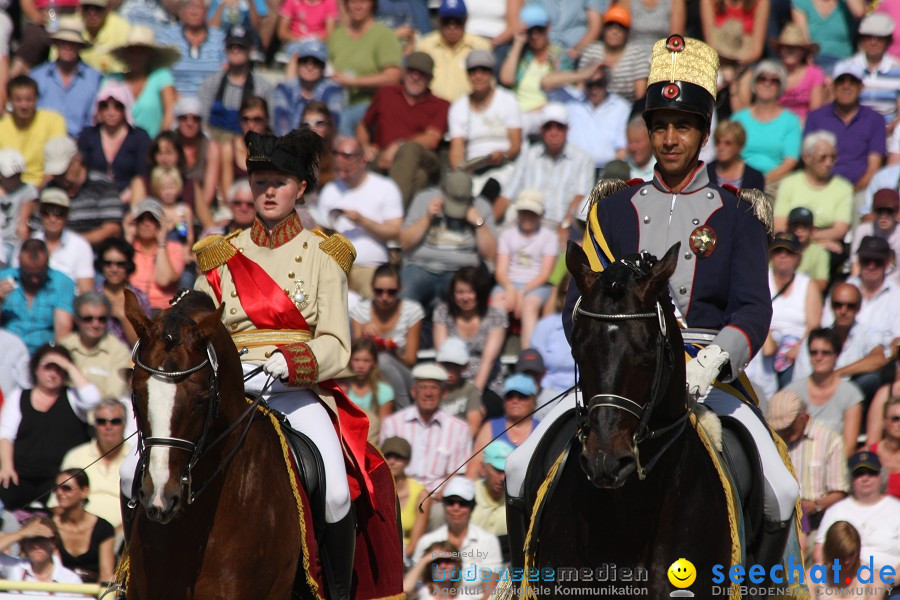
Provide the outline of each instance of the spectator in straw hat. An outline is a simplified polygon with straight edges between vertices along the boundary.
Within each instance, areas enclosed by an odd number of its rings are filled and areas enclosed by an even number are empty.
[[[50,110],[60,113],[65,118],[67,132],[70,137],[76,138],[83,129],[92,126],[94,99],[100,85],[101,73],[88,65],[81,59],[80,52],[92,45],[82,37],[83,29],[79,20],[72,18],[60,22],[60,28],[49,36],[56,50],[57,60],[44,63],[34,68],[30,74],[37,84],[39,91],[38,108]]]
[[[132,26],[112,8],[110,0],[80,0],[81,14],[85,30],[85,38],[91,43],[91,47],[86,49],[82,53],[82,60],[89,65],[104,74],[124,72],[124,64],[110,52],[128,41]]]
[[[134,98],[132,112],[135,126],[142,128],[153,138],[161,131],[171,129],[174,123],[174,109],[176,98],[173,75],[170,67],[181,54],[176,48],[159,44],[156,40],[152,29],[145,26],[135,26],[132,30],[128,41],[114,50],[113,54],[126,65],[124,74],[111,76],[126,82]]]
[[[811,58],[819,51],[819,45],[810,42],[804,31],[794,23],[788,23],[781,32],[778,39],[772,41],[772,46],[780,58],[787,72],[786,89],[779,101],[781,106],[793,112],[804,122],[808,112],[818,108],[824,104],[826,95],[826,76],[823,70],[812,62]],[[746,104],[750,103],[750,83],[747,79],[747,84],[742,87],[742,98]]]

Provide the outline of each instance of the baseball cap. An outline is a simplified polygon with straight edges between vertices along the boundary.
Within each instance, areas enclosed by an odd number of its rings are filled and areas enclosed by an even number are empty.
[[[532,189],[527,189],[520,192],[515,202],[514,206],[517,211],[524,210],[533,212],[543,216],[544,210],[544,196],[542,192]]]
[[[233,45],[239,45],[245,48],[251,48],[253,44],[252,36],[248,30],[242,26],[237,25],[230,28],[226,34],[225,43],[225,47]]]
[[[778,431],[783,430],[790,426],[797,418],[801,414],[805,411],[805,406],[801,398],[796,392],[788,390],[783,390],[774,394],[769,403],[769,409],[767,417],[767,421],[774,430]]]
[[[462,0],[442,0],[438,10],[438,18],[453,18],[463,20],[467,18],[467,8],[465,2]]]
[[[155,218],[161,224],[163,220],[163,208],[159,201],[153,198],[148,198],[138,203],[132,210],[132,216],[136,219],[142,215],[148,213]]]
[[[773,241],[770,246],[770,251],[780,248],[784,248],[793,253],[798,254],[801,252],[801,246],[797,237],[793,232],[779,232],[776,233]]]
[[[506,459],[515,449],[512,445],[502,440],[496,440],[488,445],[484,452],[484,462],[490,465],[499,471],[505,471]]]
[[[515,392],[527,396],[535,395],[537,391],[534,379],[528,375],[520,373],[516,373],[506,378],[504,382],[503,391],[504,396],[510,393]]]
[[[448,379],[447,371],[441,366],[435,363],[422,363],[415,366],[412,370],[411,374],[414,379],[423,380],[432,380],[442,382],[446,382]]]
[[[833,72],[833,80],[836,82],[841,76],[850,76],[861,82],[864,80],[864,73],[862,68],[854,62],[849,60],[847,60],[837,64]]]
[[[44,173],[51,176],[56,176],[64,174],[78,151],[75,141],[68,137],[56,137],[47,142],[44,149]]]
[[[324,42],[315,38],[303,40],[299,45],[297,55],[300,59],[309,57],[314,58],[324,64],[327,62],[327,47]]]
[[[202,116],[202,108],[198,98],[190,96],[182,96],[176,103],[174,107],[174,114],[176,118],[189,115]]]
[[[613,3],[603,16],[603,25],[612,24],[618,24],[626,28],[631,28],[631,17],[627,8]]]
[[[395,454],[402,458],[409,459],[411,456],[411,448],[409,443],[405,438],[394,436],[385,440],[381,447],[382,452],[384,455]]]
[[[462,171],[451,171],[445,175],[441,186],[445,196],[444,200],[443,211],[444,215],[451,218],[459,219],[463,219],[469,207],[473,201],[473,182],[470,175]]]
[[[895,26],[895,22],[889,15],[882,13],[873,13],[864,18],[860,23],[858,33],[860,35],[882,37],[892,37]]]
[[[430,77],[433,76],[434,62],[431,56],[424,52],[417,51],[412,53],[407,57],[405,66],[408,69],[416,70]]]
[[[872,236],[865,236],[861,241],[856,254],[862,259],[889,260],[891,253],[891,249],[887,241],[883,238]]]
[[[527,348],[520,351],[515,366],[515,373],[534,372],[543,372],[545,367],[541,354],[534,348]]]
[[[520,15],[520,21],[524,24],[526,29],[529,29],[533,27],[545,27],[549,25],[549,15],[542,5],[535,4],[529,4],[522,8]]]
[[[42,204],[54,205],[66,208],[70,208],[70,200],[68,194],[60,188],[48,187],[43,190],[40,194],[39,203]]]
[[[473,482],[469,479],[462,477],[453,477],[446,485],[443,492],[444,499],[454,496],[458,497],[466,501],[470,502],[474,501],[475,495],[475,487]]]
[[[882,465],[877,455],[873,452],[865,450],[854,453],[848,460],[848,468],[852,476],[856,475],[858,471],[868,470],[877,474],[881,472]]]
[[[480,67],[491,69],[493,72],[496,68],[496,60],[493,54],[487,50],[477,49],[470,52],[466,59],[466,69],[468,70]]]
[[[799,224],[812,226],[814,222],[814,217],[812,212],[806,207],[796,207],[789,212],[788,219],[788,225]]]
[[[17,174],[22,174],[25,170],[25,160],[23,155],[18,150],[11,148],[0,150],[0,174],[4,177],[11,177]]]
[[[890,209],[896,212],[900,207],[900,194],[897,190],[891,189],[881,189],[876,191],[873,197],[873,210],[886,209]]]
[[[447,338],[441,346],[436,355],[435,360],[439,363],[450,363],[458,365],[467,365],[470,359],[470,354],[464,341],[460,337],[452,336]]]
[[[567,109],[562,103],[552,102],[544,106],[541,115],[540,126],[542,127],[549,123],[558,123],[567,126],[569,122]]]

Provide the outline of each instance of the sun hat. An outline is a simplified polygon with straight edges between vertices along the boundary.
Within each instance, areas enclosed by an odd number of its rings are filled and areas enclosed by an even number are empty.
[[[162,44],[156,41],[153,29],[143,25],[133,25],[130,31],[127,42],[111,50],[111,52],[116,59],[124,63],[127,49],[132,48],[148,48],[152,50],[153,54],[151,61],[153,68],[158,68],[172,65],[180,59],[181,53],[177,47]]]

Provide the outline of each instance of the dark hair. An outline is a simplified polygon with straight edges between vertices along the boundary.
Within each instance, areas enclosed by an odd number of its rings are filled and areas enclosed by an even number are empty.
[[[61,355],[71,362],[72,358],[70,352],[63,346],[48,343],[39,347],[32,356],[29,362],[29,371],[33,382],[36,381],[36,375],[38,366],[42,358],[49,354],[54,354]]]
[[[159,150],[161,141],[169,141],[175,149],[178,155],[178,162],[177,167],[180,173],[184,173],[186,166],[186,159],[183,148],[179,143],[175,131],[162,131],[151,142],[148,153],[148,159],[149,171],[157,166],[155,159],[155,155]]]
[[[53,532],[53,536],[49,538],[43,538],[45,539],[49,539],[58,549],[60,545],[60,538],[58,529],[52,518],[45,514],[36,514],[30,517],[22,523],[21,527],[23,528],[33,522],[39,522],[48,528]],[[30,537],[32,538],[24,538],[22,541],[29,539],[42,539],[40,538]]]
[[[268,103],[265,99],[259,96],[255,96],[251,95],[243,99],[239,109],[239,113],[242,113],[246,110],[254,108],[261,109],[266,115],[267,120],[270,114]]]
[[[94,268],[97,273],[102,273],[103,259],[104,254],[109,250],[117,250],[125,256],[127,274],[131,275],[135,270],[134,256],[135,252],[134,247],[121,238],[114,237],[107,238],[99,244],[94,262]]]
[[[479,267],[467,266],[461,268],[454,273],[449,285],[447,298],[448,308],[450,316],[455,317],[459,315],[460,311],[455,303],[454,296],[455,287],[457,283],[465,283],[471,286],[475,292],[477,305],[476,309],[479,315],[483,317],[487,314],[490,289],[490,282],[484,270]]]
[[[812,330],[808,336],[807,347],[811,349],[811,345],[814,340],[824,340],[831,346],[835,354],[840,354],[843,346],[837,333],[833,328],[818,328]]]
[[[69,480],[73,480],[77,484],[80,489],[90,488],[89,477],[83,468],[70,468],[68,469],[61,470],[58,476],[66,476]]]
[[[35,260],[42,256],[49,257],[49,251],[47,245],[42,239],[30,238],[23,242],[20,248],[19,257],[26,256],[31,260]]]
[[[367,379],[367,384],[369,385],[371,393],[371,401],[369,409],[376,413],[378,410],[378,399],[379,393],[378,386],[378,382],[383,380],[378,364],[378,348],[373,339],[362,337],[353,341],[351,345],[351,357],[358,352],[363,351],[369,353],[374,361],[372,369]]]
[[[376,14],[378,10],[378,0],[370,0],[372,4],[372,13],[373,19]],[[343,0],[343,1],[346,6],[349,2],[349,0]]]
[[[301,118],[301,123],[296,124],[298,128],[302,127],[303,118],[310,113],[317,113],[322,114],[328,124],[329,135],[323,139],[324,145],[324,150],[319,160],[318,179],[319,186],[321,186],[335,179],[334,174],[331,150],[336,128],[334,116],[331,111],[325,103],[317,100],[312,100],[307,104],[302,113]]]
[[[402,283],[399,269],[390,263],[386,263],[379,266],[375,270],[372,279],[373,286],[375,280],[381,277],[391,277],[395,278],[398,284],[398,287],[401,287]]]
[[[40,96],[39,90],[36,81],[27,75],[22,74],[12,78],[7,83],[6,89],[8,96],[11,96],[14,89],[28,87],[32,88],[36,96]]]

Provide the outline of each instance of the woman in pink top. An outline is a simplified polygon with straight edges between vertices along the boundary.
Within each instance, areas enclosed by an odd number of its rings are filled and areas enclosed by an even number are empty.
[[[126,239],[132,243],[135,249],[134,263],[136,268],[130,278],[130,283],[148,296],[151,308],[154,313],[169,307],[169,301],[177,290],[179,281],[185,267],[184,248],[181,242],[166,239],[167,227],[163,226],[165,219],[163,209],[158,200],[149,197],[135,206],[130,216],[126,217],[125,230]]]
[[[312,37],[325,41],[332,31],[339,16],[338,8],[336,0],[285,0],[279,11],[278,37],[284,44],[288,44]],[[291,51],[289,47],[284,50],[290,55]]]

